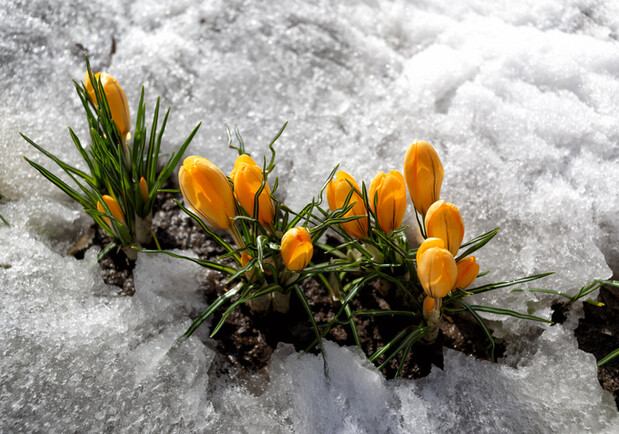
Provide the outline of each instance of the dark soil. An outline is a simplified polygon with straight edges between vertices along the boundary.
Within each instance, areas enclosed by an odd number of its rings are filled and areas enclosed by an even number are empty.
[[[303,350],[313,342],[315,336],[306,312],[293,293],[290,300],[290,311],[285,314],[271,312],[267,315],[254,312],[247,305],[243,305],[228,317],[212,343],[226,359],[218,362],[218,370],[240,374],[261,372],[268,378],[271,355],[279,342],[292,343],[298,351]],[[405,378],[418,378],[429,375],[432,365],[443,368],[442,347],[452,348],[479,359],[490,360],[490,345],[482,329],[469,313],[452,317],[444,316],[441,321],[438,339],[432,344],[417,343],[412,347],[400,375]],[[225,252],[209,238],[196,223],[179,208],[174,201],[178,196],[168,193],[159,195],[153,217],[153,230],[163,249],[192,249],[200,258],[214,260]],[[595,355],[597,361],[619,346],[619,295],[616,288],[605,288],[600,291],[599,298],[606,306],[598,307],[585,303],[585,315],[576,331],[580,348]],[[362,349],[367,354],[371,354],[386,344],[400,331],[409,325],[405,317],[354,317]],[[105,283],[119,287],[119,295],[132,295],[134,291],[132,264],[121,251],[114,251],[100,263]],[[317,280],[308,279],[302,285],[317,323],[329,321],[339,306]],[[393,309],[401,306],[402,300],[389,290],[384,297],[374,286],[367,286],[352,302],[352,309]],[[598,378],[603,387],[612,392],[619,409],[619,357],[598,369]],[[356,345],[348,327],[336,326],[325,337],[341,345]],[[110,241],[102,230],[97,229],[96,234],[75,256],[83,255],[86,248],[94,244],[103,246]],[[228,289],[220,285],[205,285],[205,298],[209,304]],[[389,379],[394,376],[398,368],[397,357],[382,370]],[[498,359],[504,352],[504,343],[498,341],[494,353]],[[553,320],[560,323],[565,319],[558,304]],[[213,315],[213,326],[221,319],[221,311]]]
[[[598,361],[619,347],[619,288],[604,285],[599,291],[598,300],[605,305],[600,307],[584,302],[584,318],[580,319],[578,327],[575,331],[580,349],[593,354]],[[619,410],[619,356],[598,368],[598,378],[603,388],[611,392]],[[613,276],[613,280],[617,280],[619,276]]]

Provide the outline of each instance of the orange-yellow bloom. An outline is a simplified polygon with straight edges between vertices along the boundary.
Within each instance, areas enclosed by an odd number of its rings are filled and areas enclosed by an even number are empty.
[[[439,199],[444,172],[442,164],[435,149],[428,142],[422,141],[411,144],[405,156],[404,163],[404,174],[410,195],[416,210],[424,216],[431,205]]]
[[[203,157],[192,156],[185,159],[179,171],[179,183],[181,191],[186,202],[208,223],[212,226],[221,229],[230,229],[233,225],[233,218],[236,214],[235,203],[231,187],[227,177],[218,167]]]
[[[423,301],[423,306],[422,306],[424,315],[425,314],[427,314],[433,310],[434,310],[435,306],[437,300],[431,297],[427,296],[426,296]]]
[[[146,202],[148,198],[149,195],[147,183],[144,177],[141,177],[139,184],[140,192],[144,202]]]
[[[464,289],[471,285],[478,275],[480,267],[476,262],[476,260],[474,256],[464,258],[457,262],[457,278],[455,283],[454,288],[458,287]]]
[[[349,211],[342,216],[345,217],[358,216],[360,215],[364,217],[348,222],[342,223],[342,227],[351,235],[357,238],[362,238],[367,236],[368,230],[367,212],[362,197],[356,192],[361,190],[355,180],[347,173],[343,171],[338,171],[335,180],[330,180],[326,190],[329,207],[333,211],[344,206],[347,197],[353,188],[355,189],[348,204],[349,205],[355,203]]]
[[[123,213],[119,205],[116,200],[112,197],[108,195],[103,195],[102,197],[113,217],[124,224],[125,222]],[[97,210],[102,213],[106,213],[106,210],[103,205],[99,200],[97,203]],[[106,224],[110,227],[112,227],[109,217],[103,217]]]
[[[256,164],[254,160],[247,154],[241,154],[235,161],[233,169],[230,174],[230,178],[234,181],[236,174],[236,173],[240,167],[246,164],[256,166]]]
[[[434,247],[445,248],[444,241],[439,238],[428,238],[418,247],[416,255],[416,263],[419,263],[421,257],[424,252],[430,248]]]
[[[261,185],[263,180],[263,173],[261,168],[257,166],[249,156],[244,154],[238,157],[231,175],[234,183],[234,193],[243,208],[248,215],[253,216],[263,225],[269,225],[273,222],[274,214],[274,207],[273,202],[270,196],[270,188],[266,183],[259,196],[259,204],[258,217],[254,216],[255,196]]]
[[[421,255],[417,264],[417,271],[420,282],[425,292],[429,297],[436,298],[443,298],[451,291],[456,281],[457,273],[457,268],[455,260],[453,256],[448,250],[438,247],[431,247]]]
[[[293,271],[299,271],[306,267],[312,258],[313,252],[313,244],[308,230],[304,227],[296,227],[288,230],[283,236],[281,242],[281,255],[287,269]]]
[[[113,120],[123,141],[125,140],[130,130],[130,111],[126,96],[124,91],[115,78],[108,74],[99,72],[95,74],[95,79],[100,79],[108,104]],[[86,72],[84,83],[91,101],[97,106],[96,95],[88,73]]]
[[[375,177],[372,181],[369,188],[369,199],[370,205],[377,217],[380,228],[387,234],[400,227],[406,210],[406,193],[405,180],[401,173],[395,170],[391,170],[388,175],[381,171]]]
[[[449,250],[455,257],[462,242],[464,234],[464,225],[458,208],[454,205],[443,200],[439,200],[429,208],[425,217],[425,228],[428,237],[434,237],[441,238],[445,243],[445,248]]]

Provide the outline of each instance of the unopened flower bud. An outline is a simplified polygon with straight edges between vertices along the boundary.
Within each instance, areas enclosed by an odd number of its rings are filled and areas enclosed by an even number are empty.
[[[335,180],[330,180],[326,190],[329,206],[332,211],[343,207],[351,190],[356,189],[353,193],[348,204],[349,205],[354,203],[353,207],[341,217],[363,216],[364,217],[341,224],[344,230],[354,237],[359,238],[367,237],[368,229],[367,212],[362,197],[356,192],[361,190],[355,180],[347,173],[343,171],[338,171]]]
[[[422,254],[417,265],[417,271],[420,282],[425,292],[429,297],[436,298],[443,298],[450,292],[454,285],[457,275],[457,268],[455,260],[453,256],[448,250],[437,247],[431,247]]]
[[[423,312],[424,316],[428,315],[429,313],[435,309],[436,302],[437,300],[431,297],[427,296],[426,296],[423,301]]]
[[[458,208],[452,204],[441,200],[434,203],[428,210],[425,219],[425,228],[428,237],[434,237],[441,238],[445,243],[445,248],[449,250],[455,257],[462,242],[464,234],[464,225]]]
[[[464,289],[471,285],[478,275],[480,267],[476,262],[476,260],[474,256],[464,258],[457,262],[457,278],[455,283],[454,288],[458,287]]]
[[[400,227],[406,210],[406,193],[405,180],[401,173],[395,170],[391,170],[388,175],[381,171],[375,177],[372,181],[369,188],[369,198],[370,206],[376,215],[381,229],[387,234]]]
[[[287,269],[293,271],[299,271],[305,268],[309,263],[313,255],[313,244],[308,230],[304,227],[296,227],[288,230],[283,236],[281,242],[281,255]]]
[[[125,222],[123,213],[119,205],[116,200],[112,197],[108,195],[103,195],[102,197],[113,217],[117,220],[124,224]],[[106,209],[99,200],[97,203],[97,210],[102,213],[106,213]],[[103,217],[106,224],[110,227],[112,227],[110,219],[107,217]]]
[[[247,154],[241,154],[235,161],[233,169],[230,174],[230,178],[234,181],[236,174],[236,173],[240,167],[246,164],[256,166],[256,164],[252,157]]]
[[[225,174],[215,165],[203,157],[192,156],[185,159],[179,171],[179,185],[185,201],[208,223],[215,228],[224,229],[230,229],[233,225],[233,218],[236,214],[235,202],[230,184]]]
[[[418,247],[416,255],[416,263],[418,264],[422,255],[426,251],[430,248],[434,247],[445,248],[445,245],[443,240],[439,238],[428,238]]]
[[[237,158],[237,162],[234,169],[231,174],[234,184],[234,193],[243,208],[247,214],[256,218],[263,225],[269,225],[273,222],[274,214],[274,207],[273,202],[270,196],[270,188],[266,182],[259,196],[259,203],[258,216],[254,216],[255,197],[263,181],[263,173],[261,168],[254,164],[252,159],[244,154]],[[252,162],[246,162],[248,158]]]
[[[146,202],[148,199],[149,194],[148,189],[147,183],[144,177],[141,177],[139,184],[140,192],[144,202]]]
[[[96,80],[100,80],[106,97],[112,118],[123,141],[125,141],[131,128],[130,123],[130,111],[126,96],[124,91],[115,78],[108,74],[99,72],[94,75]],[[88,72],[86,72],[84,83],[88,94],[93,104],[97,105],[96,94]]]
[[[444,172],[442,164],[435,149],[428,142],[422,141],[411,144],[405,156],[404,163],[404,174],[410,195],[416,210],[424,217],[428,209],[433,203],[439,199]]]

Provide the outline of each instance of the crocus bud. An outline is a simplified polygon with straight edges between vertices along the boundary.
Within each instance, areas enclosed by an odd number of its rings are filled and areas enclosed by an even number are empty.
[[[123,213],[119,205],[116,200],[112,197],[108,195],[103,195],[102,197],[113,217],[119,221],[124,224],[125,222]],[[97,203],[97,210],[102,213],[107,213],[102,203],[99,200]],[[106,224],[110,227],[112,227],[109,217],[103,217]]]
[[[391,170],[388,175],[381,171],[375,177],[372,181],[369,188],[369,199],[370,205],[377,217],[380,228],[387,234],[400,227],[406,210],[406,193],[405,180],[401,173],[395,170]]]
[[[112,118],[115,123],[122,140],[125,141],[130,130],[130,114],[128,102],[124,91],[115,78],[108,74],[99,72],[95,74],[95,79],[100,80],[106,97]],[[86,72],[84,83],[89,96],[93,104],[97,105],[96,95],[88,73]]]
[[[144,202],[146,202],[148,198],[149,195],[147,183],[144,177],[141,177],[139,184],[140,192]]]
[[[457,275],[457,268],[455,260],[453,256],[448,250],[437,247],[433,247],[426,250],[421,256],[417,265],[417,271],[420,282],[425,292],[429,297],[436,298],[443,298],[450,292],[454,285]]]
[[[215,228],[224,229],[230,229],[233,225],[233,218],[236,214],[235,203],[231,187],[227,177],[218,167],[203,157],[192,156],[185,159],[179,171],[179,183],[181,191],[186,202],[208,223]]]
[[[236,173],[240,167],[246,164],[256,166],[256,164],[254,160],[247,154],[242,154],[235,160],[234,167],[230,174],[230,178],[234,181],[236,174]]]
[[[443,240],[439,238],[428,238],[418,247],[416,255],[416,263],[418,264],[422,255],[426,251],[430,248],[434,247],[445,248],[445,245]]]
[[[254,216],[254,208],[255,196],[261,185],[263,180],[263,173],[261,168],[252,163],[251,157],[242,155],[236,160],[251,160],[251,162],[242,162],[235,163],[235,167],[231,174],[234,184],[234,193],[243,208],[247,214],[256,218],[263,225],[269,225],[273,222],[274,214],[274,207],[273,202],[270,196],[270,189],[266,182],[259,196],[259,203],[258,216]]]
[[[436,202],[429,208],[425,217],[425,228],[428,237],[434,237],[441,238],[445,243],[445,248],[449,250],[455,257],[462,242],[464,234],[464,225],[458,208],[452,204],[441,200]]]
[[[342,223],[342,227],[353,237],[360,238],[367,236],[368,229],[367,212],[362,197],[356,192],[361,190],[355,180],[347,173],[343,171],[338,171],[335,180],[332,179],[328,184],[326,190],[329,207],[333,211],[344,206],[347,196],[354,187],[355,189],[348,204],[354,204],[353,206],[343,217],[357,216],[362,215],[364,217],[348,222]]]
[[[293,271],[299,271],[305,268],[311,260],[313,253],[313,246],[309,232],[305,227],[294,227],[296,228],[289,229],[283,236],[281,240],[281,255],[287,269]]]
[[[425,316],[435,309],[436,302],[437,300],[431,297],[427,296],[426,296],[423,301],[423,307],[422,305],[424,317]]]
[[[444,172],[443,167],[436,151],[429,143],[423,141],[411,144],[405,156],[404,165],[404,174],[410,195],[416,210],[424,216],[431,205],[439,199]]]
[[[455,283],[454,288],[458,287],[464,289],[471,285],[476,278],[479,273],[480,268],[476,261],[475,256],[464,258],[457,262],[457,278]]]

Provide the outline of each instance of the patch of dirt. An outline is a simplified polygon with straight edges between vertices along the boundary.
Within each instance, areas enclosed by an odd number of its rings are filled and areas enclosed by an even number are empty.
[[[575,331],[580,349],[593,354],[598,361],[619,347],[619,288],[606,285],[600,289],[597,300],[605,305],[600,307],[584,302],[584,318],[579,320],[579,325]],[[619,411],[619,356],[598,368],[598,379],[603,388],[610,391],[613,395]],[[613,276],[615,281],[619,276]]]
[[[236,372],[236,376],[258,371],[268,377],[271,355],[279,342],[293,343],[297,351],[303,350],[314,341],[315,336],[306,312],[293,293],[290,300],[290,311],[285,314],[272,312],[267,315],[252,311],[247,305],[243,305],[229,316],[209,346],[215,346],[222,354],[216,364],[221,372]],[[429,374],[433,365],[443,369],[442,347],[448,347],[483,360],[490,360],[490,347],[483,330],[470,314],[466,313],[452,317],[444,316],[441,321],[438,339],[432,344],[416,343],[411,349],[400,375],[405,378],[419,378]],[[180,199],[179,195],[168,193],[159,195],[153,214],[153,230],[163,249],[191,249],[202,259],[216,260],[224,251],[206,235],[198,225],[177,206],[173,199]],[[619,295],[616,288],[603,288],[599,296],[606,306],[600,308],[585,303],[585,317],[576,331],[580,348],[594,354],[598,360],[619,346]],[[371,354],[385,345],[399,332],[410,324],[405,317],[357,317],[355,321],[361,346],[365,354]],[[133,263],[120,251],[114,251],[101,262],[104,281],[119,288],[119,295],[133,295]],[[339,307],[321,283],[309,278],[301,284],[317,323],[328,322]],[[352,310],[373,309],[397,309],[403,301],[392,291],[387,291],[385,296],[373,286],[368,286],[359,292],[351,304]],[[619,409],[619,358],[598,369],[601,386],[613,393]],[[356,345],[349,327],[335,326],[325,337],[341,345]],[[220,285],[206,285],[205,296],[210,304],[227,289]],[[85,249],[93,244],[104,246],[110,241],[104,232],[97,228],[95,238],[75,256],[82,257]],[[381,371],[391,379],[398,370],[398,358],[390,361]],[[495,357],[500,358],[505,348],[504,342],[496,342]],[[213,328],[221,318],[221,309],[212,316]],[[556,310],[552,319],[560,323],[563,312]],[[155,249],[155,244],[146,247]]]

